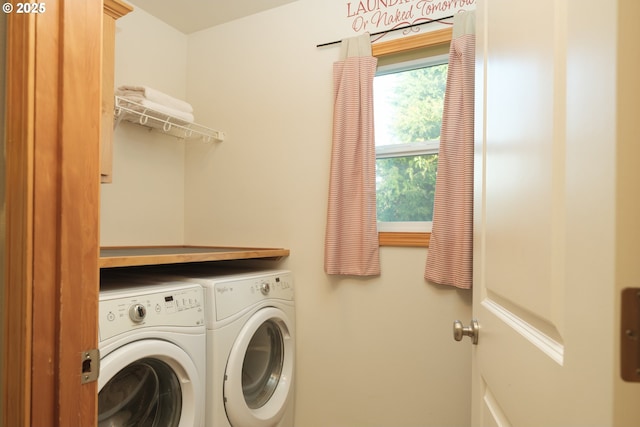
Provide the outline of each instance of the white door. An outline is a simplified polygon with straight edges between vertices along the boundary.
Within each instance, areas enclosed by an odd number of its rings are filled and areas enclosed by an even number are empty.
[[[637,0],[600,1],[538,0],[534,1],[479,0],[477,8],[476,146],[473,316],[480,322],[479,343],[473,347],[472,425],[482,426],[640,426],[640,384],[623,383],[619,374],[619,296],[621,287],[632,286],[632,278],[640,279],[638,241],[630,242],[629,234],[638,238],[640,211],[640,168],[622,164],[625,156],[633,154],[638,162],[638,128],[638,84],[625,72],[626,54],[618,51],[620,39],[640,40],[637,29],[622,23],[628,18],[638,20]],[[640,57],[634,52],[634,68],[637,74]],[[618,86],[624,81],[631,83],[627,90]],[[633,102],[627,93],[635,91]]]

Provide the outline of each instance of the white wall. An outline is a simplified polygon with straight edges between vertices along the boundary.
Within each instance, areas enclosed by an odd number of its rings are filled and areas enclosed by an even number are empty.
[[[123,121],[115,128],[114,140],[113,183],[101,185],[101,246],[182,244],[184,239],[184,156],[185,144],[177,139],[157,132],[150,132],[143,127]],[[139,9],[116,21],[115,87],[125,84],[146,85],[182,99],[186,99],[187,36]]]
[[[116,40],[116,84],[146,84],[193,103],[197,122],[227,132],[224,143],[184,142],[124,123],[115,130],[114,183],[102,185],[101,245],[195,244],[288,247],[292,255],[281,263],[265,262],[257,264],[292,269],[296,279],[297,331],[296,427],[468,426],[470,418],[470,344],[453,342],[451,328],[453,319],[470,320],[471,293],[427,284],[422,277],[427,250],[422,248],[381,248],[382,276],[370,279],[330,277],[323,272],[323,250],[331,136],[332,96],[332,63],[338,59],[339,46],[316,49],[315,45],[353,34],[344,1],[299,0],[288,5],[187,36],[176,31],[139,9],[118,21]]]
[[[422,277],[427,250],[420,248],[381,248],[382,276],[371,279],[328,277],[323,271],[323,250],[331,136],[332,94],[332,63],[338,59],[339,46],[318,49],[315,45],[351,35],[344,11],[345,2],[300,0],[292,4],[190,35],[188,61],[187,94],[204,124],[226,131],[227,140],[219,144],[189,144],[186,151],[185,184],[185,241],[190,244],[281,246],[291,249],[291,256],[280,265],[295,272],[297,305],[297,362],[296,427],[332,426],[461,426],[470,424],[470,343],[454,343],[450,326],[457,317],[467,323],[470,317],[470,293],[427,284]]]

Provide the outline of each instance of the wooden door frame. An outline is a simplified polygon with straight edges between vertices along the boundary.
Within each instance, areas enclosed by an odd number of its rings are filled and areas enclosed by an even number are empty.
[[[99,286],[99,164],[101,65],[102,0],[48,0],[42,14],[7,14],[6,135],[6,256],[4,315],[4,340],[5,358],[2,367],[4,410],[0,421],[3,426],[87,426],[96,424],[97,402],[97,383],[81,384],[82,351],[97,347],[97,317]]]

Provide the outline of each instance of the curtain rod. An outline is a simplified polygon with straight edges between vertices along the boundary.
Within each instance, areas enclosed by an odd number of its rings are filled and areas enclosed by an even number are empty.
[[[400,27],[382,31],[371,33],[370,36],[374,36],[384,34],[391,32],[428,24],[452,18],[455,16],[453,15],[449,16],[434,19],[426,22],[416,23]],[[323,47],[335,44],[341,43],[342,39],[337,41],[329,42],[321,44],[316,45],[317,48]]]

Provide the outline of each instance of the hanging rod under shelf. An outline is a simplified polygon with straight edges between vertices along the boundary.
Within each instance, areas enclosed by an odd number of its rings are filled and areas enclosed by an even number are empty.
[[[115,96],[114,111],[115,122],[113,127],[117,126],[121,119],[147,127],[160,130],[165,133],[181,139],[191,139],[200,138],[207,142],[214,140],[223,141],[225,137],[224,132],[219,131],[166,114],[120,96]]]

